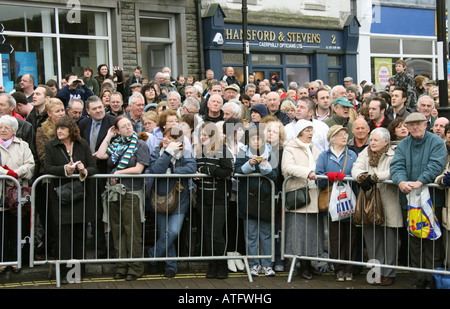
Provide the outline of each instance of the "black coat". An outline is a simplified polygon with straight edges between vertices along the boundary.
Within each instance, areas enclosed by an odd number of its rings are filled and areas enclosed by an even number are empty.
[[[97,151],[101,144],[103,140],[106,136],[108,131],[114,124],[116,117],[110,114],[106,114],[102,121],[98,135],[96,144],[95,151]],[[88,145],[90,141],[90,133],[92,122],[92,117],[87,117],[79,122],[80,133],[82,138],[87,141]],[[107,173],[107,160],[97,160],[98,173],[105,174]]]
[[[73,203],[73,209],[71,204],[58,206],[59,202],[54,188],[60,185],[59,178],[50,182],[49,190],[50,208],[56,224],[65,224],[86,222],[93,221],[95,217],[94,188],[95,183],[91,180],[87,179],[83,182],[85,184],[84,189],[86,194],[85,198]],[[69,161],[65,146],[58,138],[56,138],[46,143],[45,148],[45,155],[44,172],[47,174],[64,177],[61,180],[61,184],[70,182],[71,178],[65,178],[64,167]],[[80,141],[75,141],[73,147],[72,156],[74,162],[81,161],[84,165],[88,172],[88,177],[97,173],[96,163],[91,153],[89,146],[85,140],[81,139]]]

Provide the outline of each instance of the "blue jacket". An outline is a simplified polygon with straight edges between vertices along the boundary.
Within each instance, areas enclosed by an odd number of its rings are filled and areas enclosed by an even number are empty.
[[[69,88],[69,85],[67,85],[61,89],[57,94],[57,98],[59,98],[63,103],[66,109],[70,100],[75,98],[80,99],[84,102],[91,96],[95,94],[85,85],[82,86],[82,89],[78,88],[74,89],[73,90]],[[84,107],[83,111],[83,115],[86,115],[86,110]]]
[[[279,176],[279,170],[277,167],[273,168],[270,164],[271,160],[271,146],[266,143],[265,152],[260,156],[268,158],[266,166],[263,167],[258,164],[250,166],[249,161],[253,156],[249,147],[246,146],[239,150],[235,164],[235,174],[245,174],[260,173],[276,183]],[[247,201],[247,190],[257,189],[260,185],[260,178],[262,181],[260,191],[271,192],[271,184],[266,178],[253,177],[249,178],[245,177],[237,177],[238,181],[238,191],[239,213],[240,217],[244,218],[242,210],[245,209]],[[248,201],[252,203],[256,201]],[[247,179],[249,184],[247,185]]]
[[[341,154],[339,158],[329,149],[323,152],[319,155],[318,160],[316,164],[316,175],[325,175],[330,172],[340,172],[344,173],[347,177],[351,177],[351,171],[353,164],[357,158],[357,154],[346,146],[345,150]],[[321,188],[325,188],[333,184],[328,180],[322,179],[318,181],[318,186]],[[345,171],[341,171],[344,165],[345,159],[346,150],[348,154],[347,162],[345,167]]]
[[[390,168],[391,177],[394,184],[398,185],[402,181],[419,181],[425,184],[434,183],[435,178],[441,174],[445,170],[447,152],[445,142],[438,136],[427,131],[422,139],[417,140],[410,136],[401,141],[396,148],[394,157],[391,163]],[[445,195],[443,190],[430,191],[430,193],[434,207],[440,207],[445,205]],[[407,210],[407,202],[406,195],[399,191],[402,208]]]
[[[151,154],[149,170],[150,174],[166,174],[169,168],[172,174],[192,174],[196,173],[197,166],[194,158],[189,155],[183,155],[173,163],[171,161],[173,157],[168,151],[164,151],[160,156],[161,149],[158,145]],[[180,199],[180,205],[175,209],[174,213],[187,213],[190,204],[189,185],[189,178],[181,178],[180,184],[184,186],[184,190],[181,192]],[[166,196],[173,188],[178,178],[156,178],[155,184],[157,195]]]

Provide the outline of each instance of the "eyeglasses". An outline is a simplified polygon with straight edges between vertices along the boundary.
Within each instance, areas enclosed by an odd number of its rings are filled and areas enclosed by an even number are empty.
[[[349,135],[346,133],[342,133],[335,135],[338,137],[346,137],[346,139]]]

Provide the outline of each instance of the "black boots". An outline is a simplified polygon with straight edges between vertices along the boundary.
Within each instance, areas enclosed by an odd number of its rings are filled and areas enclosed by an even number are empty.
[[[228,268],[226,260],[218,260],[216,261],[210,261],[206,275],[206,278],[228,279]]]

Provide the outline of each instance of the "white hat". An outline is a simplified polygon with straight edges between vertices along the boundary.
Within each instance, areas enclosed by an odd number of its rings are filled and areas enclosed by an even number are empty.
[[[313,125],[312,121],[310,121],[303,119],[301,119],[297,121],[294,127],[295,133],[296,138],[305,128],[309,127],[313,127]]]

